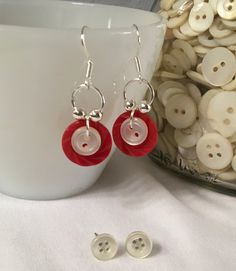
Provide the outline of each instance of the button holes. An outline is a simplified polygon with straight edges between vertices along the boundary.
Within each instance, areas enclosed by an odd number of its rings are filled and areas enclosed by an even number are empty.
[[[141,238],[138,239],[140,243],[141,242],[144,240]]]
[[[221,146],[219,144],[215,144],[215,147],[218,148]]]
[[[101,247],[103,244],[101,241],[98,245]]]
[[[137,250],[140,248],[137,246],[134,248]]]
[[[136,244],[136,240],[133,240],[132,243],[135,244]]]
[[[99,252],[103,252],[105,250],[101,249],[100,248]]]
[[[134,135],[136,136],[134,137],[139,137],[139,133],[137,132],[136,131]]]
[[[181,110],[181,112],[184,116],[186,113],[186,111],[185,110]]]
[[[200,19],[200,16],[198,15],[196,15],[195,19],[198,20]]]
[[[178,113],[179,111],[176,107],[174,110],[175,113]]]
[[[208,144],[206,147],[208,148],[206,149],[211,149],[211,145]]]
[[[140,245],[143,247],[145,247],[145,244]]]
[[[205,14],[201,17],[204,19],[206,19],[206,15]]]
[[[85,143],[83,144],[82,145],[83,149],[84,148],[88,147],[88,145],[89,144]]]
[[[213,67],[213,72],[217,72],[218,71],[218,67],[214,66],[216,67]]]
[[[108,245],[110,243],[107,241],[106,240],[105,245]]]
[[[228,113],[233,113],[234,111],[235,110],[231,107],[228,107],[227,110]]]
[[[219,64],[223,67],[225,66],[225,62],[223,61]]]
[[[226,125],[228,125],[232,122],[228,119],[224,119],[223,123]]]
[[[211,153],[210,153],[207,155],[211,158],[213,158],[213,154]]]
[[[230,11],[232,10],[232,5],[229,5],[227,9]]]
[[[222,154],[221,153],[217,153],[218,158],[219,157],[222,157]]]
[[[229,0],[230,3],[233,3],[235,1],[233,0]]]
[[[106,249],[107,253],[110,249],[110,247],[106,248]]]
[[[236,76],[234,75],[232,79],[233,80],[235,80]]]

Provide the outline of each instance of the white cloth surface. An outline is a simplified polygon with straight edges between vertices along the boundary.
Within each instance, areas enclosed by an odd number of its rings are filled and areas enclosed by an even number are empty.
[[[126,157],[116,152],[97,184],[81,195],[71,198],[62,200],[45,202],[27,201],[11,198],[0,194],[0,271],[119,271],[196,271],[236,271],[236,197],[226,195],[211,191],[188,182],[158,167],[147,158],[137,159]],[[113,234],[120,246],[120,250],[116,258],[107,262],[100,262],[93,257],[90,250],[90,243],[94,236],[94,232],[101,233],[105,232]],[[129,233],[136,230],[143,230],[154,240],[154,249],[151,256],[142,260],[132,258],[126,254],[124,245],[126,237]]]

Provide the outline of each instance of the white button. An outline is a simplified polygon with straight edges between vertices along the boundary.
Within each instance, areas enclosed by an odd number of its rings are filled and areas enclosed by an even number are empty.
[[[176,0],[161,0],[160,4],[160,8],[165,10],[169,10],[172,6],[175,1]]]
[[[172,18],[169,19],[167,23],[167,27],[170,28],[176,28],[180,26],[187,20],[188,16],[188,12],[184,12],[182,15]]]
[[[218,0],[217,5],[217,11],[220,16],[225,19],[232,20],[236,18],[236,0]]]
[[[187,77],[185,75],[177,74],[171,72],[163,71],[158,71],[156,74],[157,77],[161,77],[163,80],[170,79],[183,79]]]
[[[226,25],[224,26],[232,30],[236,30],[236,20],[231,21],[223,19],[221,20],[223,24],[224,25]]]
[[[197,155],[202,164],[209,168],[218,170],[227,167],[231,162],[233,155],[233,151],[232,146],[228,140],[221,135],[216,133],[210,133],[203,135],[198,141],[196,149]]]
[[[187,148],[183,148],[179,146],[178,148],[179,154],[180,154],[182,158],[189,160],[195,160],[197,159],[196,148],[197,147]]]
[[[183,34],[187,36],[194,37],[199,35],[199,32],[194,31],[190,26],[188,21],[187,21],[182,25],[180,26],[180,30]]]
[[[132,233],[127,237],[126,244],[126,248],[128,253],[132,256],[136,258],[144,258],[151,254],[152,248],[152,242],[149,238],[145,233],[140,231],[137,231]]]
[[[181,40],[175,40],[172,45],[173,47],[174,48],[182,50],[188,57],[192,65],[192,66],[196,66],[197,62],[197,56],[193,48],[188,42]]]
[[[176,129],[175,132],[174,136],[177,143],[180,147],[186,148],[190,148],[196,145],[203,133],[201,128],[199,122],[195,122],[191,127],[183,129]]]
[[[202,63],[202,69],[203,75],[210,84],[217,86],[222,86],[226,84],[231,81],[235,73],[236,67],[236,61],[235,57],[231,51],[227,49],[222,47],[218,47],[213,49],[204,56]]]
[[[223,38],[215,38],[216,41],[219,45],[226,46],[234,45],[236,42],[236,33],[234,33],[230,35]]]
[[[222,91],[211,99],[209,103],[207,112],[207,116],[213,129],[214,129],[220,133],[225,137],[229,137],[233,135],[236,131],[236,92],[224,91]]]
[[[183,74],[183,69],[180,65],[175,57],[169,54],[164,54],[163,57],[163,61],[162,59],[163,63],[162,64],[166,71],[175,72],[173,73],[179,74]]]
[[[88,136],[87,129],[85,126],[77,129],[73,134],[71,138],[71,143],[74,150],[77,153],[84,156],[89,156],[97,152],[99,149],[101,145],[101,137],[97,130],[92,127],[89,128],[89,134]]]
[[[203,75],[197,72],[193,71],[189,71],[186,73],[189,78],[196,82],[206,86],[209,87],[213,87],[213,85],[212,85],[206,81],[206,80],[203,76]]]
[[[213,21],[214,17],[214,13],[210,5],[206,3],[202,3],[194,5],[190,12],[189,17],[189,23],[192,29],[197,32],[203,32],[207,30],[211,25]]]
[[[162,83],[158,86],[157,93],[159,101],[162,101],[162,97],[164,94],[166,90],[166,89],[173,88],[186,89],[186,88],[182,83],[175,81],[167,80],[169,81],[166,81]]]
[[[173,35],[178,39],[186,41],[186,40],[190,40],[192,37],[187,36],[182,33],[179,28],[175,28],[171,31],[173,31]]]
[[[201,45],[197,45],[193,47],[194,51],[199,55],[204,55],[208,53],[208,52],[212,49]]]
[[[186,128],[190,126],[195,122],[197,115],[197,109],[196,104],[192,98],[184,94],[178,94],[173,96],[169,99],[165,109],[166,117],[169,123],[176,128]]]
[[[228,170],[228,171],[223,172],[218,175],[218,178],[226,181],[235,181],[236,179],[236,172],[232,170]]]
[[[191,69],[191,63],[186,54],[179,49],[172,49],[170,53],[171,55],[175,57],[184,70],[185,71],[187,71]]]
[[[164,106],[166,106],[167,103],[170,98],[171,97],[177,94],[186,93],[185,90],[184,90],[180,88],[173,88],[175,87],[166,89],[162,96],[162,100],[161,101]]]
[[[208,118],[207,117],[207,112],[210,100],[216,95],[220,93],[223,90],[219,89],[211,89],[207,91],[202,97],[201,102],[200,100],[198,111],[199,109],[200,117]]]
[[[220,18],[216,18],[213,23],[209,29],[209,31],[214,38],[223,38],[227,36],[228,36],[233,33],[233,31],[226,28],[223,24]]]
[[[91,249],[94,256],[99,260],[105,261],[108,260],[112,259],[117,253],[118,249],[118,246],[114,238],[109,234],[103,233],[105,234],[100,234],[96,236],[93,240],[91,244]]]
[[[198,36],[198,40],[200,44],[207,47],[211,47],[213,48],[218,46],[218,44],[214,39],[214,38],[209,31],[207,31]]]
[[[235,155],[232,160],[232,161],[231,165],[234,171],[236,172],[236,155]]]
[[[120,129],[121,135],[124,141],[128,144],[134,146],[142,144],[146,139],[148,135],[148,128],[146,124],[142,119],[134,117],[132,123],[132,129],[131,126],[130,119],[125,120],[122,124]]]
[[[235,74],[232,79],[229,83],[221,87],[225,90],[232,91],[232,90],[236,90],[236,74]]]
[[[201,100],[201,93],[198,87],[195,85],[191,83],[188,83],[187,86],[188,92],[189,94],[193,99],[196,103],[197,104],[199,104]]]

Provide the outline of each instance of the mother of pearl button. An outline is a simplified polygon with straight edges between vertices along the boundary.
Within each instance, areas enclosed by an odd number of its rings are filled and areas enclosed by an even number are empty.
[[[214,13],[211,7],[208,3],[202,2],[202,3],[194,5],[190,12],[189,17],[189,24],[191,27],[193,31],[199,32],[203,32],[207,30],[211,25],[213,21],[214,17]]]
[[[229,141],[222,136],[222,135],[215,133],[210,133],[203,135],[198,141],[196,149],[197,155],[201,163],[207,167],[211,169],[218,169],[216,170],[222,169],[228,166],[231,162],[233,155],[233,150],[232,146]]]
[[[88,135],[87,127],[83,126],[83,127],[78,128],[73,134],[71,138],[71,143],[74,150],[77,153],[84,156],[88,156],[92,155],[98,151],[101,145],[101,137],[97,130],[92,127],[89,128],[89,133]]]
[[[196,104],[193,99],[185,94],[176,94],[169,99],[165,108],[166,117],[168,121],[173,127],[181,129],[186,128],[192,125],[196,119],[197,115],[197,108]]]
[[[132,128],[130,119],[125,120],[122,124],[121,127],[120,132],[121,130],[121,135],[124,141],[128,144],[134,146],[142,144],[146,139],[148,135],[148,128],[146,124],[142,119],[138,118],[133,118],[132,124]]]
[[[217,11],[219,15],[223,18],[228,20],[232,20],[236,18],[236,0],[218,0],[217,5]]]
[[[207,81],[213,85],[218,86],[222,86],[226,84],[231,81],[235,73],[236,67],[236,61],[235,57],[231,51],[225,48],[221,47],[218,47],[211,50],[207,53],[203,59],[202,64],[202,72]]]
[[[211,99],[208,106],[207,112],[207,116],[210,121],[211,126],[225,137],[229,137],[233,135],[236,131],[236,92],[226,91],[222,91]]]

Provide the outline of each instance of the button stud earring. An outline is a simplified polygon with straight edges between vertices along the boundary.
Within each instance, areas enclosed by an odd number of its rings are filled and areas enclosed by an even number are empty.
[[[117,243],[112,235],[106,233],[100,234],[95,233],[95,237],[92,241],[91,245],[91,249],[94,256],[95,257],[99,260],[104,261],[110,260],[116,256],[118,250],[118,246]]]
[[[152,242],[146,233],[140,231],[136,231],[129,234],[126,240],[126,249],[128,254],[135,258],[139,258],[140,259],[145,258],[151,254],[153,246]]]

